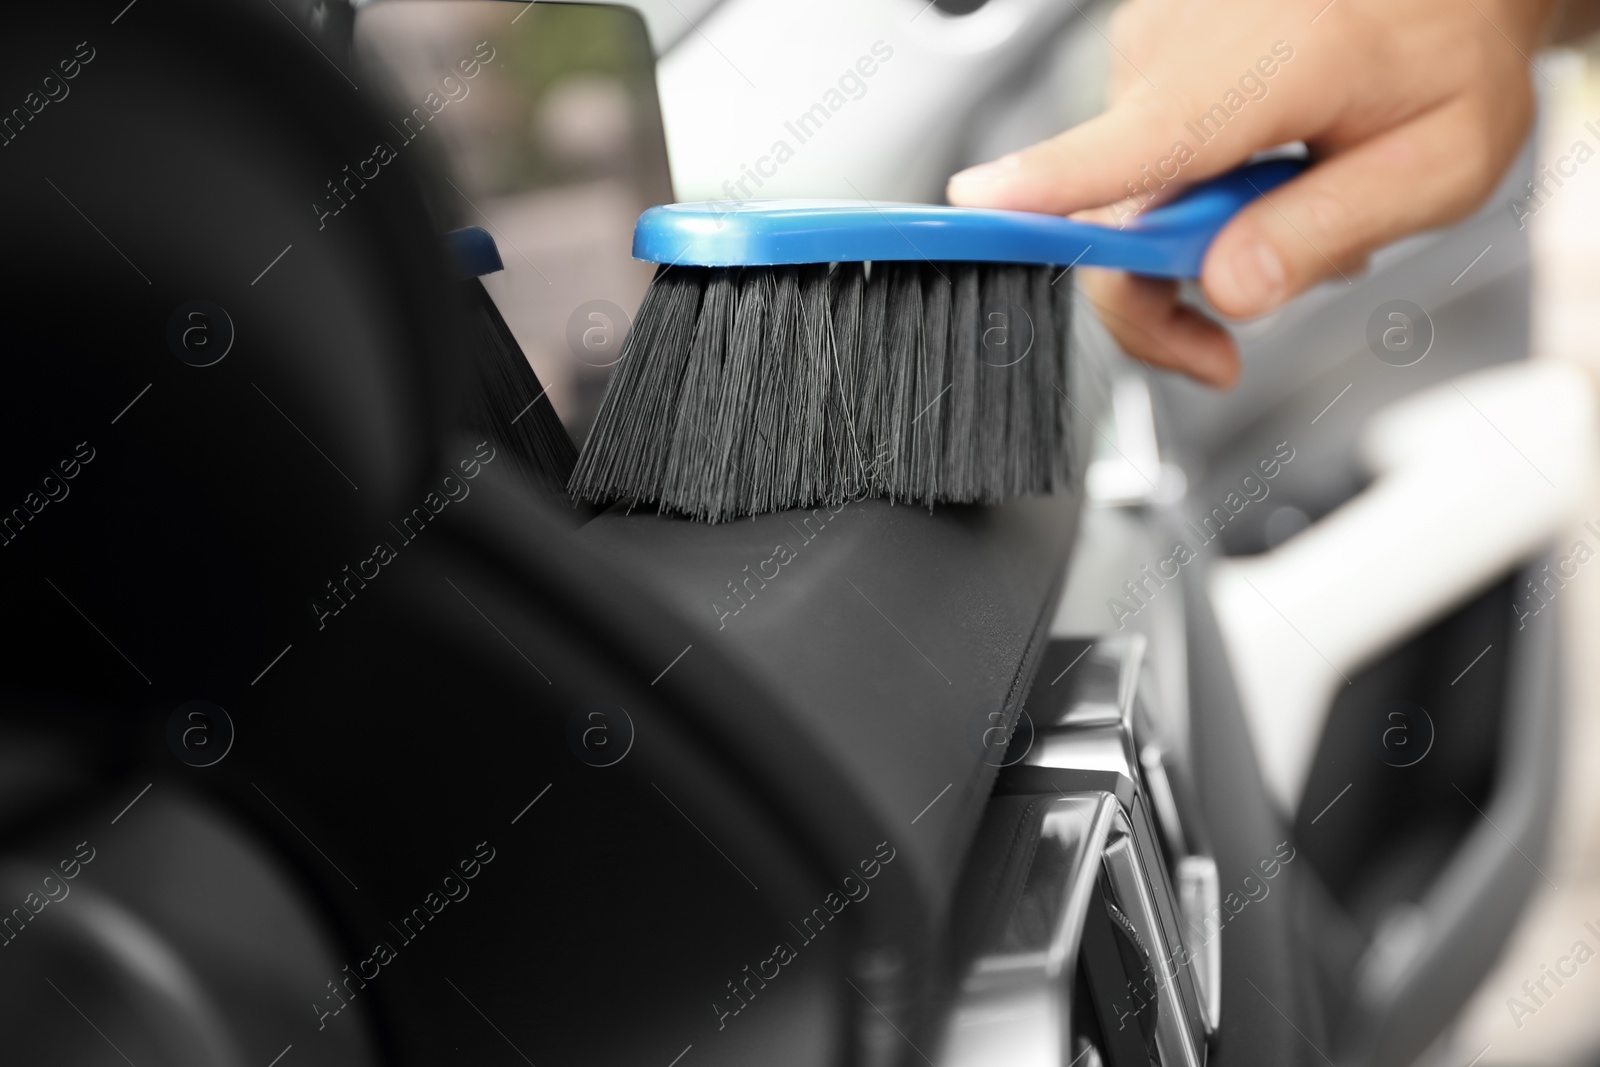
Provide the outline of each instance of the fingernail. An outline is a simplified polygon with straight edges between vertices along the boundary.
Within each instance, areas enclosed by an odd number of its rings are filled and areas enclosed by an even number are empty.
[[[1004,185],[1020,165],[1020,158],[1012,153],[994,161],[973,166],[957,173],[949,179],[947,190],[951,200],[963,200],[986,197]]]
[[[1275,249],[1268,242],[1256,240],[1241,244],[1223,260],[1221,276],[1217,279],[1221,304],[1226,305],[1224,310],[1245,315],[1264,313],[1281,301],[1286,285],[1286,272],[1282,261]]]

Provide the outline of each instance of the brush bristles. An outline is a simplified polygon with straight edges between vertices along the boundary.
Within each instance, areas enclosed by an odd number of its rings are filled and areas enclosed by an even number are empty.
[[[662,268],[648,289],[568,488],[577,501],[655,501],[661,509],[712,522],[875,495],[913,503],[995,503],[1024,493],[1052,491],[1068,479],[1069,402],[1066,395],[1071,275],[1040,267],[890,262],[767,268]]]
[[[479,280],[475,278],[462,283],[465,302],[466,349],[470,353],[477,380],[466,422],[505,447],[522,476],[539,489],[556,496],[563,496],[577,460],[577,452],[550,399],[507,324]]]

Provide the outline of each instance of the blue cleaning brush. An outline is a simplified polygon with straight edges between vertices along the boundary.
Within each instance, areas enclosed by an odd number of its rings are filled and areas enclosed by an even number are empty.
[[[1281,159],[1246,165],[1114,228],[1032,213],[857,201],[783,200],[673,204],[651,208],[637,222],[632,255],[661,265],[646,294],[568,487],[576,500],[654,502],[662,509],[711,522],[874,495],[921,503],[993,503],[1028,492],[1050,492],[1069,478],[1071,274],[1066,268],[1087,264],[1165,278],[1196,278],[1211,239],[1245,204],[1302,171],[1302,162]]]

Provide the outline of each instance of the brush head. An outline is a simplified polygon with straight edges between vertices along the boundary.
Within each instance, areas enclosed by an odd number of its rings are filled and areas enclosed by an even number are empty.
[[[834,506],[869,495],[916,503],[994,503],[1025,493],[1051,491],[1068,481],[1067,359],[1071,321],[1071,273],[1038,266],[889,262],[731,269],[663,266],[647,292],[568,488],[580,502],[654,502],[660,509],[712,522],[791,508]]]
[[[1195,277],[1214,235],[1249,201],[1303,171],[1303,161],[1278,159],[1251,164],[1197,186],[1116,230],[1045,215],[858,201],[765,201],[666,205],[648,210],[635,227],[634,257],[663,264],[647,293],[568,487],[579,502],[655,502],[660,508],[711,521],[877,495],[915,503],[995,503],[1024,493],[1052,491],[1069,478],[1069,375],[1071,266],[1080,263],[1167,277]]]
[[[460,282],[463,300],[462,321],[464,347],[477,386],[469,392],[471,402],[463,417],[466,424],[507,450],[514,466],[531,487],[545,497],[565,503],[565,485],[575,465],[577,452],[549,397],[489,293],[475,276]]]

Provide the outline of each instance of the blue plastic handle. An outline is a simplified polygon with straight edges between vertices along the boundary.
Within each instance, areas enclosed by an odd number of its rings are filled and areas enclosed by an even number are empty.
[[[503,270],[503,263],[492,236],[481,227],[468,226],[444,233],[443,238],[447,256],[460,281]]]
[[[789,200],[684,203],[653,207],[640,216],[634,232],[633,258],[656,263],[717,267],[907,260],[998,262],[1054,266],[1081,265],[1115,268],[1155,277],[1195,278],[1214,235],[1246,204],[1305,170],[1300,160],[1276,159],[1247,165],[1196,186],[1169,203],[1136,216],[1120,229],[1034,213],[867,201]]]

